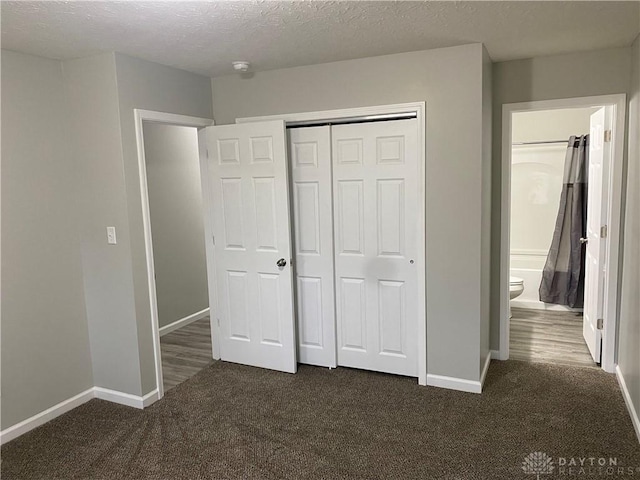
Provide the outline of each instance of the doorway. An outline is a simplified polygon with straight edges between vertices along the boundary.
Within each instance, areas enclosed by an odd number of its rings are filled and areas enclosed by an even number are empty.
[[[500,360],[509,358],[572,365],[599,366],[613,372],[615,347],[619,241],[624,113],[624,95],[607,96],[503,105],[502,221],[500,341]]]
[[[183,382],[213,361],[206,261],[202,185],[197,128],[212,124],[210,120],[139,110],[135,110],[136,128],[147,263],[157,383],[160,397],[168,390]]]

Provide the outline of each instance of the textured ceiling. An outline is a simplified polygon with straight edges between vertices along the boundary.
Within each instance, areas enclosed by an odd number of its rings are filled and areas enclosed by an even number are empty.
[[[475,1],[459,2],[376,2],[316,1],[294,2],[270,1],[107,1],[61,2],[1,1],[2,48],[58,59],[77,58],[107,51],[114,51],[212,76],[230,73],[232,60],[248,60],[256,71],[458,45],[483,41],[494,61],[498,61],[567,52],[630,45],[640,30],[639,2],[514,1],[490,2]]]

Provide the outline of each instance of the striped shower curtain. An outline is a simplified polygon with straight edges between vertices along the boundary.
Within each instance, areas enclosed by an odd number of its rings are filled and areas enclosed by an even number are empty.
[[[542,302],[569,306],[575,308],[582,308],[584,301],[584,286],[586,245],[581,244],[580,239],[586,236],[587,205],[588,153],[589,135],[570,137],[565,160],[563,185],[557,219],[551,245],[545,265],[539,290],[539,297]]]

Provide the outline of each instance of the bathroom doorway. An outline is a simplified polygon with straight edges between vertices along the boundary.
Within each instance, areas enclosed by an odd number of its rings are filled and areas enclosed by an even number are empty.
[[[500,358],[580,366],[601,367],[613,372],[617,314],[616,310],[620,216],[623,131],[625,95],[609,96],[503,105],[502,221]]]

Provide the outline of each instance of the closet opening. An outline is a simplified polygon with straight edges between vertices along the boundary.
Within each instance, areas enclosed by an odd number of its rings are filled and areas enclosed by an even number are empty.
[[[427,384],[426,355],[424,193],[424,103],[297,114],[237,120],[236,124],[208,128],[200,133],[201,150],[206,156],[209,203],[215,206],[210,213],[211,254],[210,287],[215,292],[214,355],[224,360],[294,373],[299,363],[330,367],[343,366],[416,377],[421,385]]]
[[[622,130],[624,119],[624,97],[610,96],[505,105],[503,115],[503,159],[501,283],[501,315],[500,358],[590,367],[612,368],[615,347],[617,283],[621,192]]]

